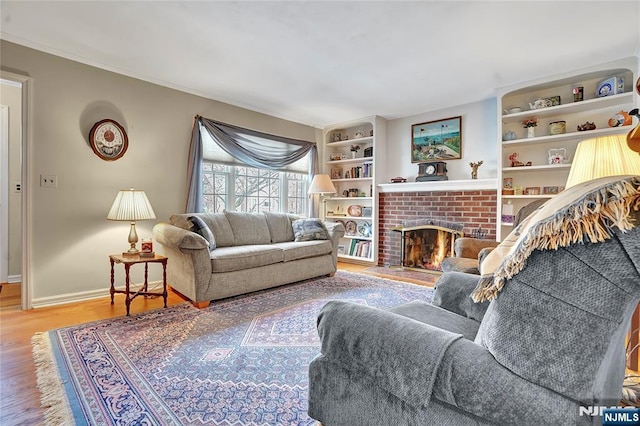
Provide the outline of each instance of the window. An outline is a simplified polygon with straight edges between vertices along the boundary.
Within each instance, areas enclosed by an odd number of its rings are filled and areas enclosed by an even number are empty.
[[[216,213],[224,210],[250,212],[270,211],[291,213],[305,215],[307,211],[307,195],[308,181],[307,174],[288,171],[278,171],[234,165],[229,165],[206,160],[203,163],[203,187],[204,213]]]

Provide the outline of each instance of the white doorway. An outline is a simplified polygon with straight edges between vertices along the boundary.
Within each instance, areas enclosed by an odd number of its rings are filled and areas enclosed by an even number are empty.
[[[30,265],[31,249],[29,236],[31,231],[29,190],[30,186],[29,177],[31,134],[31,78],[22,75],[0,71],[0,90],[2,90],[2,100],[0,108],[0,176],[2,183],[0,193],[0,276],[3,282],[20,282],[21,309],[30,309],[32,295],[30,277]],[[4,95],[11,92],[13,97]]]
[[[0,225],[0,283],[8,283],[9,269],[9,208],[8,204],[9,196],[9,139],[9,107],[6,105],[0,105],[0,182],[2,182],[0,190]]]

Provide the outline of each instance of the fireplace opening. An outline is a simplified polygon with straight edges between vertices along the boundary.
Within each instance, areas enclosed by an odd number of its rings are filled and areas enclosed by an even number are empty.
[[[450,227],[431,224],[425,224],[409,227],[401,226],[393,228],[393,231],[401,232],[402,238],[401,253],[402,267],[410,269],[419,270],[435,273],[442,273],[442,262],[446,257],[450,257],[454,255],[454,246],[455,240],[463,235],[462,230],[454,229],[453,226],[460,227],[454,224]]]

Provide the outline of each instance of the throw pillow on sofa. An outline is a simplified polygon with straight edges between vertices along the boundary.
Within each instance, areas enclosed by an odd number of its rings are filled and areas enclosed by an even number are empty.
[[[296,242],[318,240],[328,240],[328,233],[325,227],[319,219],[299,219],[292,222],[292,226]]]
[[[214,235],[206,224],[200,217],[194,216],[190,216],[188,219],[193,225],[191,230],[196,233],[202,236],[206,239],[209,244],[209,251],[212,251],[216,249],[216,243]]]

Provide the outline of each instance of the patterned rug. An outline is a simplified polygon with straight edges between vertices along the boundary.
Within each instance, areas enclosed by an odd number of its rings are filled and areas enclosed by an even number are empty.
[[[344,300],[386,309],[412,300],[431,301],[433,292],[430,288],[347,272],[338,272],[334,277],[315,279],[215,302],[200,311],[187,303],[127,317],[114,318],[37,334],[33,337],[34,357],[38,370],[38,383],[48,424],[108,425],[311,425],[315,422],[307,416],[308,364],[320,352],[315,320],[321,307],[329,300]]]

